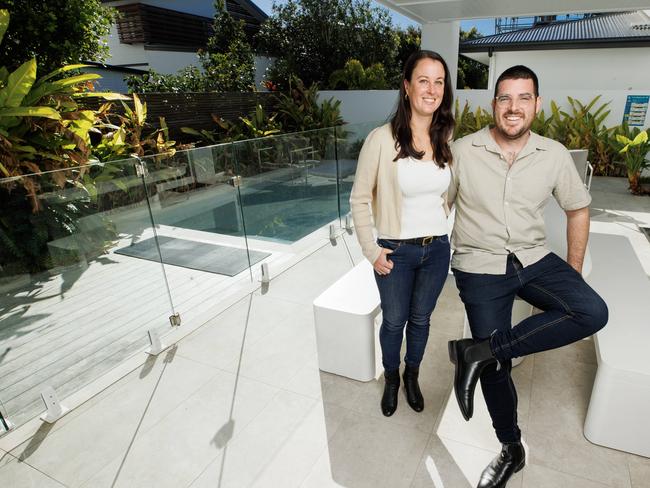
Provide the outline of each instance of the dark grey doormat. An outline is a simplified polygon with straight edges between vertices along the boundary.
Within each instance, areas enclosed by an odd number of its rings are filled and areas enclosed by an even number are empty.
[[[244,249],[227,246],[192,241],[164,236],[159,236],[158,241],[160,248],[160,257],[153,237],[114,251],[117,253],[138,258],[159,262],[161,255],[164,264],[179,266],[197,270],[210,272],[229,276],[233,276],[245,270],[249,266],[248,255],[250,255],[250,265],[257,263],[271,254],[250,250],[248,252]]]

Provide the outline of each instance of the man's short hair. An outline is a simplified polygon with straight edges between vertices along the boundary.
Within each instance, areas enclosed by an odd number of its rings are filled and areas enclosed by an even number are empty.
[[[495,85],[494,96],[496,98],[498,91],[499,85],[503,80],[516,79],[532,79],[534,86],[534,95],[539,97],[539,85],[537,75],[529,68],[522,65],[516,65],[505,70],[498,78]]]

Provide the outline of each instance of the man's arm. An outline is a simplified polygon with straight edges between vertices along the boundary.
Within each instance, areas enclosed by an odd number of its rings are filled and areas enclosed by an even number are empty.
[[[566,211],[567,221],[567,262],[577,271],[581,274],[588,239],[590,223],[589,208],[585,207],[580,209],[570,211]]]

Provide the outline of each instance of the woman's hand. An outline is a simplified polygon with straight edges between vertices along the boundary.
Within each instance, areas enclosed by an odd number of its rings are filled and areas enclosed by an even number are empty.
[[[380,256],[377,259],[373,264],[373,269],[380,275],[386,275],[390,273],[393,267],[393,262],[389,260],[387,256],[393,252],[391,249],[382,248]]]

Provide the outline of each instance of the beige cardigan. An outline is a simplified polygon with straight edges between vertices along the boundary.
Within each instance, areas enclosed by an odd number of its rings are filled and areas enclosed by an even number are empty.
[[[364,255],[373,264],[382,252],[374,239],[372,218],[374,215],[374,225],[381,235],[396,238],[400,236],[401,196],[397,178],[397,165],[393,161],[397,154],[390,124],[386,124],[371,131],[367,137],[360,152],[353,186],[350,197],[350,205],[356,233]]]
[[[364,255],[373,264],[381,253],[381,249],[376,243],[373,233],[373,224],[372,219],[374,216],[374,227],[378,230],[379,234],[388,238],[399,239],[401,228],[402,195],[399,185],[397,173],[397,165],[394,160],[398,153],[396,149],[390,124],[386,124],[371,131],[365,141],[359,155],[355,178],[350,197],[351,210],[357,237]],[[443,198],[446,213],[449,214],[444,194]]]

